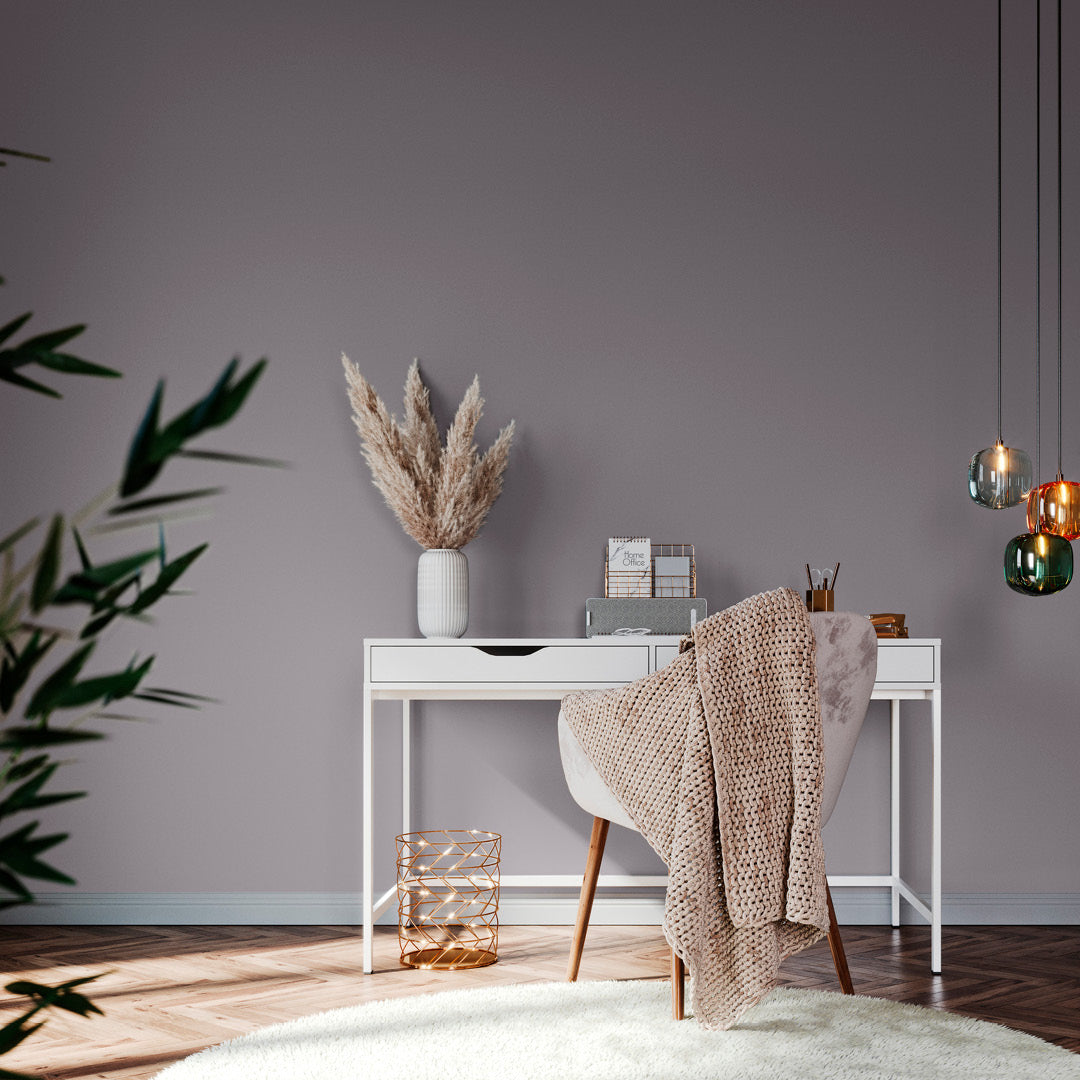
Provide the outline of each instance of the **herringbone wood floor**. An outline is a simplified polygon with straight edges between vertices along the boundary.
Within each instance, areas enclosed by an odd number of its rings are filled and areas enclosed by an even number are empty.
[[[261,1026],[367,1000],[473,986],[563,979],[571,932],[569,927],[506,926],[500,932],[500,959],[496,965],[473,972],[436,973],[400,968],[394,928],[379,928],[375,948],[375,974],[360,975],[360,938],[352,927],[304,926],[294,927],[0,927],[0,968],[8,977],[52,982],[105,971],[92,995],[105,1017],[58,1016],[0,1065],[36,1073],[51,1080],[141,1080],[197,1050]],[[944,929],[944,974],[935,978],[928,973],[929,933],[924,927],[848,927],[843,932],[856,992],[951,1010],[1025,1031],[1080,1052],[1080,927],[952,927]],[[590,930],[581,971],[582,979],[664,978],[669,954],[658,929],[596,926]],[[785,985],[835,990],[835,976],[827,945],[822,943],[787,961],[782,972]],[[16,1015],[19,1003],[8,994],[0,1002],[0,1024]]]

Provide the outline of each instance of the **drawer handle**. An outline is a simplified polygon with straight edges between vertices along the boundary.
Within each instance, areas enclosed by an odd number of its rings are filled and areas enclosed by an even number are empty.
[[[542,650],[546,646],[538,645],[492,645],[488,646],[476,646],[480,651],[493,656],[528,656]]]

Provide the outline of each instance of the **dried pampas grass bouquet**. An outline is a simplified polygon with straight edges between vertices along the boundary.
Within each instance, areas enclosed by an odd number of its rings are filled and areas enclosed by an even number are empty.
[[[481,455],[473,440],[484,402],[480,396],[478,376],[469,386],[443,442],[415,359],[409,368],[405,384],[404,414],[400,424],[388,410],[358,368],[343,353],[342,357],[354,421],[373,481],[407,534],[425,549],[460,549],[477,535],[500,491],[514,431],[514,421],[502,428],[490,448]]]

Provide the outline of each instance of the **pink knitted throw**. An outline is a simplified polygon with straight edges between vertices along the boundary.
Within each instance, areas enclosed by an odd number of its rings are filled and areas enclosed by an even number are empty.
[[[575,693],[562,700],[564,714],[590,760],[669,870],[663,932],[691,974],[690,1003],[696,1019],[707,1028],[726,1028],[774,986],[781,960],[819,940],[828,927],[823,846],[819,835],[823,756],[813,634],[802,598],[788,588],[754,596],[700,622],[683,642],[680,655],[662,670],[619,689]]]

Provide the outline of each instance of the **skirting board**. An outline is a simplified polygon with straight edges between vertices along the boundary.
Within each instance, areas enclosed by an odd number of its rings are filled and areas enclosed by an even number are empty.
[[[360,895],[349,893],[57,893],[41,894],[36,904],[7,909],[0,913],[0,925],[358,925],[361,920]],[[1080,893],[1002,894],[953,894],[943,896],[943,924],[952,925],[1080,925]],[[500,897],[500,921],[507,925],[573,925],[578,897],[563,892],[517,896],[509,889]],[[890,901],[887,888],[838,888],[833,895],[839,923],[849,925],[889,925]],[[591,920],[598,925],[647,925],[661,922],[662,895],[636,897],[596,897]],[[917,925],[926,923],[904,903],[901,922]],[[391,907],[377,922],[394,925],[397,912]]]

